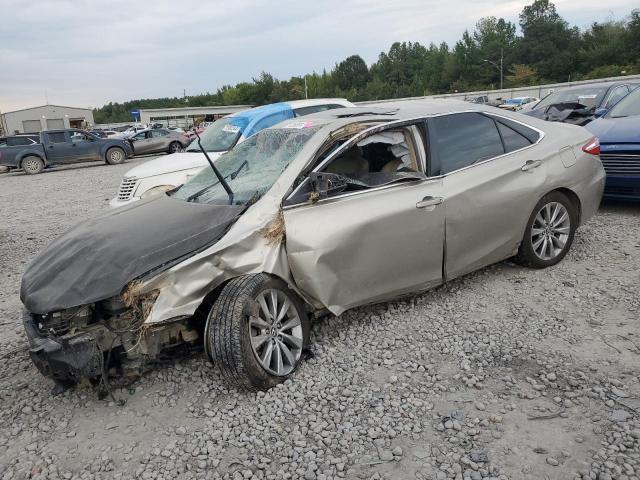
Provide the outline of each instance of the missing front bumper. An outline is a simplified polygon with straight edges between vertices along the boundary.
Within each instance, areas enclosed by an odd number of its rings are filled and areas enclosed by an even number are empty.
[[[91,335],[84,333],[66,339],[55,339],[42,336],[37,329],[30,314],[25,314],[24,325],[31,346],[29,353],[32,360],[38,369],[43,375],[58,381],[69,381],[76,382],[83,378],[95,378],[102,374],[104,363],[104,356],[96,340]]]

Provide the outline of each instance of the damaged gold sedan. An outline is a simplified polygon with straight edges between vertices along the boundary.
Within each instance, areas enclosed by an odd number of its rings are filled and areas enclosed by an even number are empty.
[[[549,123],[484,106],[455,101],[431,100],[332,110],[280,124],[254,135],[182,186],[161,197],[149,199],[84,222],[59,237],[29,265],[22,282],[21,297],[26,308],[24,323],[31,347],[30,354],[40,371],[63,388],[83,378],[104,378],[108,371],[136,372],[164,352],[181,345],[203,345],[207,356],[230,384],[247,388],[268,388],[286,379],[298,366],[309,341],[310,319],[329,312],[337,315],[350,308],[428,289],[485,266],[512,257],[522,264],[540,269],[558,263],[570,248],[576,228],[596,213],[605,179],[596,141],[581,127]]]

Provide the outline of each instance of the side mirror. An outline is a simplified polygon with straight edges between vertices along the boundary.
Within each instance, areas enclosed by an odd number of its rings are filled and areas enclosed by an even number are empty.
[[[594,114],[595,118],[600,118],[604,116],[608,111],[608,109],[606,108],[599,108],[595,110]]]
[[[319,172],[313,172],[309,174],[312,191],[312,201],[316,201],[322,198],[325,198],[332,194],[338,193],[346,189],[348,185],[347,179],[338,174]]]

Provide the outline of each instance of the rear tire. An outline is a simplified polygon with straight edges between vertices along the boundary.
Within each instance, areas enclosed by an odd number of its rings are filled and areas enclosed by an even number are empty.
[[[309,331],[309,321],[303,304],[282,280],[266,274],[258,274],[235,278],[225,285],[210,311],[205,329],[206,350],[212,362],[227,383],[237,388],[253,390],[270,388],[282,382],[292,375],[302,361],[302,350],[308,345]]]
[[[184,151],[182,146],[179,142],[172,142],[169,146],[168,154]]]
[[[529,218],[525,232],[517,254],[514,258],[515,262],[521,265],[537,269],[549,267],[560,262],[568,252],[572,244],[578,221],[578,214],[575,206],[565,194],[557,191],[553,191],[543,197],[537,204]]]
[[[26,174],[31,175],[38,174],[42,172],[44,168],[44,163],[42,159],[36,156],[27,156],[22,160],[21,165],[22,169]]]
[[[123,149],[119,147],[112,147],[107,150],[105,156],[105,160],[107,164],[112,165],[117,165],[122,163],[126,160],[126,155]]]

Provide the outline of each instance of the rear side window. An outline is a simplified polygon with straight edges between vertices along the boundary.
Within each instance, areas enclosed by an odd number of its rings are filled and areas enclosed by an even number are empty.
[[[531,142],[524,136],[518,132],[498,121],[497,122],[497,126],[503,141],[504,142],[505,152],[508,153],[525,147],[531,145]]]
[[[46,133],[48,141],[51,143],[66,143],[65,133],[63,132],[52,132],[50,133]]]
[[[500,155],[504,153],[502,141],[495,123],[492,119],[479,113],[461,113],[434,117],[429,122],[429,138],[433,155],[431,169],[431,175],[439,175],[449,173],[471,165],[480,161]]]

